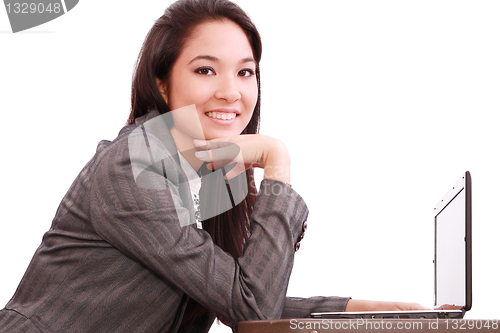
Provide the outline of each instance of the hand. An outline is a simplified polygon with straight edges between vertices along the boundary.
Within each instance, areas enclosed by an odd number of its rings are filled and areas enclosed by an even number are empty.
[[[230,164],[237,163],[226,176],[227,179],[231,179],[240,173],[251,167],[258,167],[264,169],[264,178],[279,180],[285,182],[289,182],[290,178],[290,159],[288,151],[285,145],[280,141],[269,136],[254,134],[248,135],[241,135],[215,139],[207,141],[203,140],[193,140],[194,145],[197,150],[195,154],[197,158],[205,162],[210,162],[209,169],[216,169]]]
[[[459,310],[463,307],[458,305],[453,305],[445,304],[439,307],[435,308],[435,310]]]
[[[372,301],[366,300],[358,300],[350,299],[347,304],[345,312],[373,311],[401,311],[424,310],[431,310],[417,303],[393,302]]]

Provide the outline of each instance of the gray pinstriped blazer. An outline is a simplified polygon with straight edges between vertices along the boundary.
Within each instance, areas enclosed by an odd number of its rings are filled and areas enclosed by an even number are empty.
[[[190,297],[212,310],[212,316],[192,329],[192,332],[208,332],[216,313],[232,324],[235,331],[238,322],[245,320],[307,317],[312,311],[344,311],[348,298],[339,297],[287,298],[286,291],[293,264],[295,243],[302,233],[302,225],[308,214],[306,204],[295,191],[279,181],[263,180],[251,219],[251,236],[245,246],[244,255],[236,260],[213,244],[210,235],[192,224],[183,227],[178,219],[190,218],[189,209],[179,209],[186,201],[181,183],[171,178],[163,189],[149,189],[139,186],[133,175],[127,141],[130,133],[145,121],[158,115],[151,112],[133,125],[124,127],[115,141],[101,141],[95,155],[79,174],[60,204],[50,230],[46,233],[13,297],[0,313],[0,332],[42,332],[46,333],[61,332],[175,332],[186,305]],[[158,181],[158,169],[151,168],[141,176],[150,177],[148,181]]]

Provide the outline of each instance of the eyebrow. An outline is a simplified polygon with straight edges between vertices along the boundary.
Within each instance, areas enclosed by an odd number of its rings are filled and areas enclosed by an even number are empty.
[[[221,60],[216,57],[209,55],[198,55],[190,61],[189,61],[188,65],[197,60],[207,60],[217,62],[218,62]],[[249,57],[241,60],[240,63],[252,62],[256,64],[256,62],[253,57]]]

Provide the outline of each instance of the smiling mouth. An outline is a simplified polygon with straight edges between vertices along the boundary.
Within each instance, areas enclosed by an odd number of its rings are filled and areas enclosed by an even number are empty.
[[[236,113],[220,112],[208,112],[204,114],[211,118],[222,120],[230,120],[234,119],[237,115]]]

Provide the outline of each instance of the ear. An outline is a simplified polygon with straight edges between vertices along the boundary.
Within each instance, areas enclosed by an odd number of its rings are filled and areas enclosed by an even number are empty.
[[[159,78],[156,78],[156,83],[159,90],[163,98],[168,105],[168,95],[167,88],[166,84],[162,82]]]

